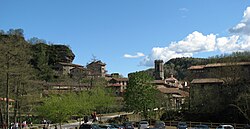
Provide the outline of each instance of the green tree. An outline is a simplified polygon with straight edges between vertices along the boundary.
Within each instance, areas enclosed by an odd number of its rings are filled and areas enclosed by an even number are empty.
[[[76,96],[73,94],[66,94],[62,95],[57,95],[51,96],[45,99],[42,106],[38,107],[38,115],[48,119],[54,122],[59,123],[61,129],[61,127],[62,123],[69,119],[70,117],[71,116],[75,114],[77,108],[75,98],[76,100]]]
[[[151,110],[155,108],[160,106],[156,104],[158,104],[159,103],[156,95],[158,92],[158,91],[152,84],[153,79],[147,74],[144,72],[136,72],[129,75],[129,80],[125,95],[124,102],[125,100],[125,106],[127,110],[132,111],[138,112],[142,112],[145,119],[148,119],[149,115],[149,111],[153,111]]]
[[[29,79],[31,79],[33,74],[33,70],[29,62],[31,58],[30,48],[29,44],[25,42],[24,38],[14,34],[12,35],[1,36],[0,39],[0,68],[1,66],[0,73],[1,87],[0,96],[4,96],[7,98],[12,98],[16,100],[16,105],[18,102],[20,107],[21,106],[20,101],[21,98],[19,97],[21,94],[26,96],[28,89],[33,90],[36,88],[29,87],[29,89],[27,84],[30,83]],[[9,123],[9,102],[7,101],[5,105],[6,107],[5,111],[5,115],[6,123]],[[21,87],[21,83],[22,85],[24,87]],[[15,105],[15,109],[17,108]],[[10,92],[13,91],[15,92]]]
[[[107,112],[110,108],[114,107],[115,98],[112,96],[111,95],[103,86],[96,86],[98,87],[94,87],[90,92],[90,99],[92,102],[94,106],[96,111],[101,112]]]
[[[48,45],[44,43],[37,43],[33,45],[32,44],[33,57],[31,61],[31,63],[33,66],[37,71],[37,75],[39,80],[45,80],[46,82],[51,81],[52,81],[53,77],[52,65],[51,67],[48,62],[49,62],[49,55],[48,53],[49,45]]]
[[[80,117],[82,117],[90,114],[95,111],[99,112],[107,109],[113,106],[114,98],[107,93],[104,89],[100,87],[96,87],[88,91],[87,90],[75,93],[71,93],[58,95],[52,95],[47,98],[43,101],[43,104],[37,107],[37,111],[38,115],[47,119],[52,120],[52,121],[60,124],[60,128],[63,122],[69,119],[70,119],[71,116],[76,115]]]

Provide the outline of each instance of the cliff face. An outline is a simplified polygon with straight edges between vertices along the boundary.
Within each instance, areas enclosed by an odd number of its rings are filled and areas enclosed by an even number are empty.
[[[68,63],[72,63],[75,57],[74,53],[72,51],[68,46],[64,45],[51,45],[49,48],[50,53],[51,57],[50,58],[55,61],[51,63],[63,62]],[[53,58],[55,59],[52,59]]]
[[[53,65],[59,62],[61,62],[72,63],[74,59],[75,56],[71,49],[68,46],[64,45],[53,45],[55,44],[49,45],[45,43],[40,43],[32,44],[27,42],[24,38],[24,37],[16,35],[1,34],[0,37],[0,42],[2,45],[5,44],[10,43],[21,42],[25,44],[29,44],[30,47],[29,48],[32,52],[32,58],[33,56],[31,63],[33,65],[39,64],[39,62],[43,62],[45,64],[49,65]]]

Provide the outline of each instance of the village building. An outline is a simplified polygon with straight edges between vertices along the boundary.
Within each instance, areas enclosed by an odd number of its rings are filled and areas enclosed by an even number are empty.
[[[213,98],[213,103],[223,103],[223,100],[219,99],[221,98],[222,91],[223,92],[227,91],[227,85],[235,85],[235,86],[239,84],[244,85],[244,83],[248,83],[249,85],[250,71],[250,62],[231,62],[229,63],[216,63],[204,65],[202,65],[192,66],[187,69],[189,70],[191,75],[189,76],[192,78],[190,88],[190,101],[191,107],[204,106],[205,104],[210,105],[214,105],[208,103],[207,99],[212,98]],[[242,92],[241,86],[237,86],[238,90],[238,92]]]
[[[69,63],[60,62],[56,64],[54,69],[55,69],[58,74],[61,75],[69,75],[70,74],[72,69],[75,68],[83,68],[83,66],[81,65]]]
[[[108,83],[107,86],[107,88],[110,88],[113,92],[114,90],[114,94],[117,96],[123,96],[127,87],[128,83],[128,78],[126,78],[122,77],[119,73],[113,73],[109,75],[108,76],[107,74],[105,78]]]
[[[85,77],[90,74],[90,72],[87,68],[83,67],[75,67],[71,69],[70,72],[70,76],[74,78],[81,78]]]
[[[102,62],[99,60],[97,61],[93,61],[89,64],[87,64],[87,68],[89,71],[91,76],[100,77],[105,77],[105,76],[107,72],[105,66],[106,68],[106,64]]]
[[[107,72],[105,67],[106,65],[107,64],[103,63],[99,60],[97,61],[93,61],[86,66],[86,69],[84,66],[76,64],[70,63],[61,62],[57,63],[54,67],[54,69],[58,75],[68,75],[72,77],[87,77],[85,76],[94,77],[105,77],[106,73]]]
[[[181,109],[183,104],[184,104],[185,100],[189,95],[189,93],[188,92],[183,90],[184,86],[188,86],[186,85],[183,86],[183,83],[178,81],[172,74],[169,78],[164,79],[164,67],[163,60],[155,60],[155,69],[154,74],[155,80],[152,82],[160,92],[166,95],[169,100],[171,108],[170,106],[169,109],[172,109],[177,110]],[[184,84],[186,84],[185,82]]]
[[[108,86],[106,87],[112,88],[114,91],[116,96],[123,96],[125,91],[128,84],[128,78],[113,78],[108,81]]]
[[[203,65],[192,66],[187,69],[190,70],[191,76],[193,79],[191,82],[192,86],[204,86],[219,85],[223,85],[225,82],[226,81],[234,80],[235,81],[239,79],[248,80],[250,76],[250,62],[236,62],[232,63],[218,63]]]

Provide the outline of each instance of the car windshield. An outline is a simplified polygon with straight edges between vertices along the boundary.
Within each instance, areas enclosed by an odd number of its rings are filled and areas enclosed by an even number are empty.
[[[181,122],[177,125],[182,126],[186,126],[186,123],[182,122]]]
[[[196,128],[201,129],[207,129],[209,127],[206,125],[197,125]]]
[[[140,124],[148,124],[148,122],[146,121],[141,121]]]
[[[229,126],[225,126],[224,129],[233,129],[233,127]]]

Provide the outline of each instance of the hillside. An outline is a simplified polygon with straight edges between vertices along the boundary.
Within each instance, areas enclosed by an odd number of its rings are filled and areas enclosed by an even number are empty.
[[[170,59],[169,61],[165,62],[164,67],[164,74],[165,78],[170,76],[172,74],[179,80],[189,80],[189,71],[186,69],[193,65],[202,65],[210,63],[214,63],[233,62],[245,62],[250,61],[250,52],[246,52],[248,51],[244,52],[235,52],[231,54],[221,55],[217,55],[212,57],[206,58],[186,58],[188,57],[176,58]],[[155,69],[151,68],[144,71],[148,72],[151,76],[153,76],[154,70]]]
[[[15,30],[11,29],[10,31],[6,32],[6,33],[1,31],[0,36],[0,44],[2,48],[6,48],[6,50],[12,51],[16,50],[29,52],[29,55],[25,55],[25,56],[29,56],[29,63],[34,69],[36,75],[38,80],[42,80],[51,81],[54,77],[53,69],[55,64],[59,62],[61,62],[72,63],[75,57],[75,56],[71,49],[66,45],[48,44],[45,42],[39,42],[43,40],[37,40],[36,42],[32,42],[26,41],[24,37],[23,36],[23,32],[20,28]],[[27,46],[25,47],[19,47],[21,46]]]

